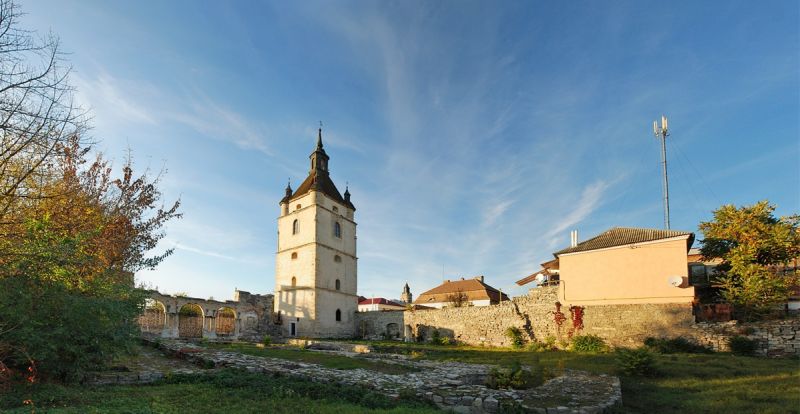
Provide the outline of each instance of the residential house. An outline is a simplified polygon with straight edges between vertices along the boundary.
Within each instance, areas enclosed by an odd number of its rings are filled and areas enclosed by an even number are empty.
[[[413,304],[437,308],[441,308],[455,306],[487,306],[509,300],[508,296],[496,289],[486,284],[483,276],[478,276],[473,278],[467,279],[462,278],[454,281],[447,280],[442,284],[419,295]]]

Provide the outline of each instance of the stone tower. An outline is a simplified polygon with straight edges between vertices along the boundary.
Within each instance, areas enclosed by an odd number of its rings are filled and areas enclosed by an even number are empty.
[[[401,294],[400,299],[403,303],[408,304],[412,304],[412,296],[408,283],[406,283]]]
[[[310,154],[310,173],[295,192],[288,185],[284,197],[280,203],[280,215],[278,219],[278,242],[276,260],[275,312],[280,314],[284,336],[331,337],[352,337],[355,332],[355,313],[357,309],[357,272],[355,206],[351,203],[349,189],[341,196],[329,175],[328,163],[329,158],[324,149],[320,128],[315,150]]]

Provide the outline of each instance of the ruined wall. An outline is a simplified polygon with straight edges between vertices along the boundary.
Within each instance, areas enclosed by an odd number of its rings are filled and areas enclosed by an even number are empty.
[[[150,300],[158,307],[145,310],[139,321],[143,333],[166,338],[176,338],[184,336],[216,339],[221,338],[261,341],[265,335],[276,335],[278,331],[272,314],[274,295],[259,295],[236,290],[234,300],[222,301],[164,295],[156,291],[149,291]],[[198,316],[182,315],[180,311],[185,306],[200,310]],[[223,309],[230,309],[234,315],[233,320],[223,312]],[[156,308],[162,308],[163,312]],[[232,323],[233,329],[229,328]]]
[[[701,322],[693,326],[694,336],[698,342],[717,351],[729,351],[728,340],[734,336],[744,336],[758,342],[757,354],[764,356],[800,356],[800,319],[794,317],[793,319],[742,323],[736,321],[724,322]]]
[[[461,342],[474,345],[509,346],[509,339],[504,335],[508,327],[519,327],[527,338],[541,341],[548,336],[560,337],[554,317],[555,305],[558,287],[544,287],[531,290],[530,295],[486,307],[447,308],[439,310],[395,311],[377,312],[361,312],[357,314],[358,335],[370,337],[382,337],[392,323],[399,325],[401,338],[429,340],[433,330],[438,330],[440,335],[449,337]],[[621,346],[638,345],[646,336],[674,336],[691,333],[694,320],[690,304],[637,304],[633,305],[617,305],[585,306],[582,333],[599,335],[612,345]],[[565,339],[572,326],[568,303],[561,310],[566,318],[561,329],[560,336]]]

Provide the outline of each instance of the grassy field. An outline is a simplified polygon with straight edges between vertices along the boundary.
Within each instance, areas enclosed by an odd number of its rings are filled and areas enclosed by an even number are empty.
[[[395,401],[362,388],[319,384],[303,380],[226,370],[197,377],[175,376],[159,384],[144,386],[118,386],[98,388],[44,384],[16,389],[0,394],[0,412],[31,413],[31,406],[20,406],[23,400],[32,399],[38,412],[71,413],[220,413],[224,412],[247,413],[265,412],[280,413],[429,413],[437,411],[425,403],[407,399]],[[648,378],[622,376],[624,405],[614,411],[620,413],[800,413],[800,361],[796,359],[767,359],[719,354],[670,354],[657,356],[659,375]],[[388,341],[370,343],[378,351],[408,354],[420,359],[467,362],[497,365],[517,361],[523,364],[540,364],[554,371],[566,368],[617,374],[615,354],[585,354],[561,351],[535,352],[493,348],[408,344]],[[319,364],[338,369],[364,368],[377,370],[398,369],[375,361],[286,348],[261,348],[246,344],[216,345],[209,346],[251,354]]]
[[[51,384],[40,384],[33,386],[23,386],[0,394],[0,412],[7,413],[137,413],[288,413],[292,414],[307,413],[337,414],[358,413],[429,414],[439,412],[426,403],[412,400],[396,401],[362,388],[315,383],[291,378],[266,376],[262,374],[228,370],[196,376],[175,376],[157,384],[137,386],[82,387]],[[23,400],[32,400],[34,405],[22,405]]]

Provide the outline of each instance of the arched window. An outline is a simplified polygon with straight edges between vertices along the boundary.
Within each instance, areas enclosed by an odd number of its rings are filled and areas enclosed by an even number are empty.
[[[293,276],[291,280],[291,285],[292,287],[296,287],[296,277]]]
[[[340,256],[339,255],[335,255],[334,258],[334,260],[336,263],[340,263],[342,260]]]
[[[334,227],[334,236],[338,238],[341,238],[341,226],[339,222],[335,222]]]
[[[339,309],[337,309],[335,313],[335,317],[336,321],[341,321],[341,310]]]
[[[292,234],[297,234],[299,231],[299,223],[297,219],[296,218],[293,222],[292,230]]]
[[[336,279],[335,282],[335,288],[336,290],[340,290],[341,284],[339,279]]]
[[[291,255],[291,259],[297,259],[298,255],[297,252],[293,252]]]

